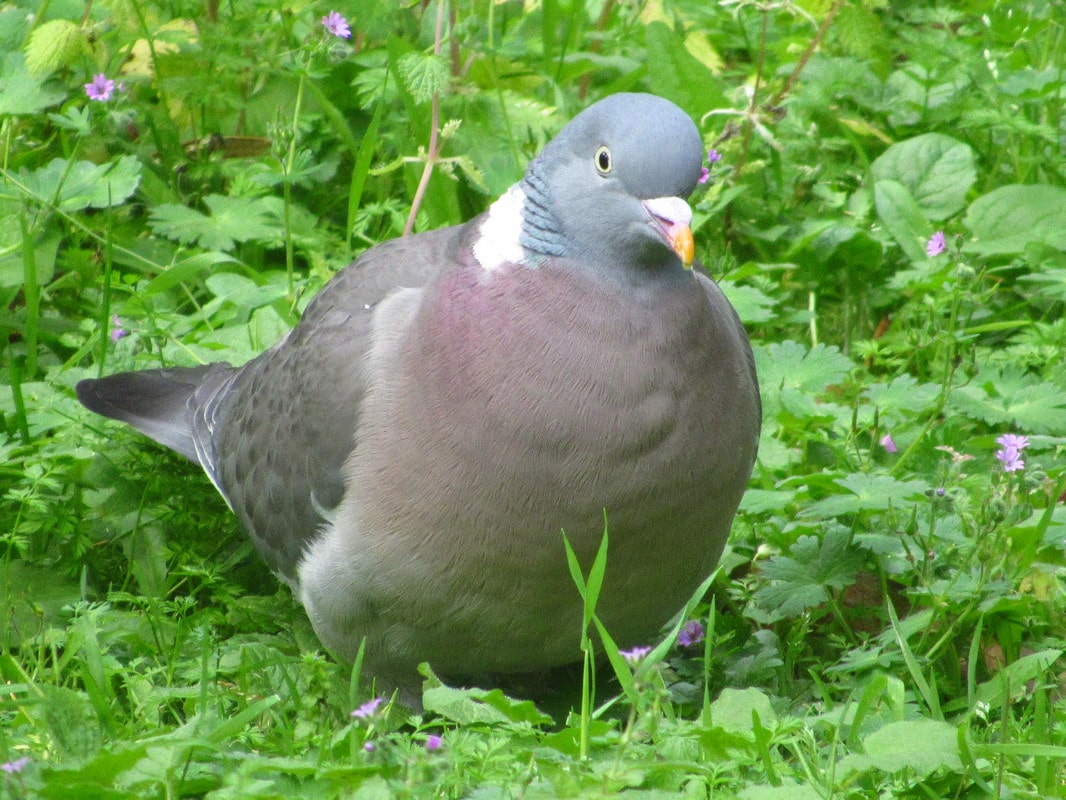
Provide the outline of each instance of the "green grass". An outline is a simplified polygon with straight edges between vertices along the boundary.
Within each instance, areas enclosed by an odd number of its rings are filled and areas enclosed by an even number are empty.
[[[0,603],[0,795],[14,798],[519,797],[965,798],[1066,796],[1066,320],[1066,36],[1062,1],[711,3],[702,0],[648,3],[456,0],[444,7],[347,0],[338,4],[14,1],[0,9]],[[374,696],[356,669],[324,655],[299,607],[258,561],[223,502],[196,468],[78,406],[71,387],[82,377],[159,365],[244,360],[281,337],[313,294],[356,253],[401,233],[467,220],[520,176],[527,160],[575,113],[596,98],[620,90],[655,91],[684,107],[722,158],[693,200],[698,254],[735,303],[753,338],[766,410],[759,461],[718,574],[689,611],[708,631],[701,644],[678,646],[676,626],[634,664],[608,645],[592,668],[558,677],[556,692],[536,705],[493,691],[454,691],[428,677],[423,715],[385,702],[365,720],[350,714]],[[996,438],[1026,434],[1023,469],[1004,471]],[[595,573],[573,576],[588,605],[586,632],[598,642]],[[122,84],[107,101],[90,101],[82,86],[100,72]],[[352,40],[329,36],[318,19],[334,8],[351,20]],[[925,245],[936,230],[946,233],[947,252],[929,258]]]

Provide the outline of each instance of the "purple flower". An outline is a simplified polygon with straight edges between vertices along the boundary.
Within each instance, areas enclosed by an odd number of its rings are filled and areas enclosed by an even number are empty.
[[[112,327],[109,335],[112,342],[116,342],[122,338],[129,335],[128,331],[122,327],[122,323],[120,319],[116,314],[111,317]]]
[[[879,444],[889,453],[894,453],[898,452],[898,448],[890,434],[886,434],[879,440]]]
[[[645,646],[638,646],[630,649],[619,651],[622,656],[629,664],[634,666],[640,663],[651,651],[651,647]]]
[[[384,701],[385,697],[376,697],[366,702],[351,712],[351,717],[361,719],[368,719],[373,716],[379,707]]]
[[[84,84],[85,92],[89,99],[102,102],[110,99],[115,89],[115,82],[107,78],[104,72],[94,75],[91,82]]]
[[[995,457],[1003,463],[1003,471],[1008,472],[1013,472],[1023,470],[1025,466],[1024,460],[1022,458],[1020,452],[1013,448],[1005,448],[995,452]]]
[[[437,735],[429,735],[425,741],[425,749],[429,752],[437,752],[442,746],[443,742],[441,736]]]
[[[941,231],[936,231],[930,238],[927,243],[926,248],[927,255],[931,258],[942,254],[946,249],[945,234]]]
[[[8,774],[16,774],[22,772],[25,767],[30,763],[31,759],[28,757],[22,757],[10,762],[0,764],[0,770]]]
[[[685,648],[699,643],[704,640],[705,632],[704,627],[700,621],[696,620],[691,620],[684,625],[681,629],[678,636],[678,643]]]
[[[372,753],[376,750],[376,746],[374,742],[367,740],[363,746],[363,750],[368,753]]]
[[[944,497],[946,494],[946,489],[943,487],[938,487],[935,491],[936,497]]]
[[[1028,447],[1030,443],[1029,437],[1024,435],[1012,434],[1003,434],[994,441],[1005,449],[1012,449],[1019,452]]]
[[[710,170],[706,167],[701,167],[701,171],[700,176],[698,179],[698,184],[704,184],[709,180],[710,176]]]
[[[707,160],[709,164],[714,164],[722,160],[723,156],[717,150],[712,148],[712,149],[708,151]]]
[[[329,33],[341,38],[350,38],[352,34],[348,21],[339,13],[331,10],[327,15],[321,18],[321,23]]]

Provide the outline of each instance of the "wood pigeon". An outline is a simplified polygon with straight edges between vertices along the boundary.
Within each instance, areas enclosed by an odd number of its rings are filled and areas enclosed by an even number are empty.
[[[620,647],[650,642],[717,563],[754,463],[762,411],[750,344],[736,313],[715,283],[694,269],[689,196],[699,179],[704,149],[696,126],[676,105],[649,94],[615,94],[578,114],[529,165],[524,177],[480,215],[465,224],[393,240],[372,248],[330,280],[285,340],[240,368],[223,363],[119,374],[78,383],[77,396],[89,410],[126,423],[201,465],[243,523],[263,558],[294,588],[323,644],[341,659],[353,660],[365,639],[364,667],[380,684],[416,696],[421,661],[452,677],[538,672],[577,660],[583,604],[567,568],[563,531],[587,570],[608,526],[609,556],[597,613]]]

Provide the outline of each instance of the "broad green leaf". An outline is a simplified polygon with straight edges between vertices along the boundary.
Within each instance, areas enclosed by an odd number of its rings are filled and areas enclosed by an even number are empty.
[[[84,49],[86,42],[82,28],[74,22],[64,19],[55,19],[43,23],[33,30],[25,47],[25,64],[30,74],[37,78],[43,78],[60,67],[70,66]]]
[[[996,708],[1001,707],[1007,697],[1013,698],[1028,691],[1027,686],[1032,681],[1040,680],[1045,674],[1062,657],[1063,649],[1044,650],[1021,657],[1000,671],[990,680],[978,686],[976,690],[976,699]]]
[[[791,547],[788,555],[774,556],[762,565],[762,575],[768,582],[754,593],[756,604],[769,611],[774,611],[784,616],[795,616],[826,601],[829,595],[826,587],[839,590],[854,582],[854,576],[866,561],[862,551],[851,543],[848,530],[833,526],[823,537],[801,535]]]
[[[656,21],[649,24],[644,31],[647,53],[648,82],[652,91],[674,102],[692,116],[699,117],[709,110],[726,106],[727,102],[712,71],[686,49],[684,41],[664,23]]]
[[[741,800],[822,800],[823,796],[813,786],[806,784],[785,783],[781,785],[751,785],[741,790],[737,796]]]
[[[871,168],[875,181],[890,180],[900,183],[907,189],[927,219],[940,221],[954,215],[964,207],[966,195],[976,180],[976,173],[973,151],[969,146],[947,135],[935,133],[928,133],[894,144],[872,163]]]
[[[852,473],[834,482],[845,489],[847,493],[830,496],[812,503],[801,512],[802,517],[829,517],[872,510],[907,507],[923,497],[929,486],[925,480],[900,481],[886,475]]]
[[[403,81],[415,102],[421,104],[430,102],[434,94],[443,91],[447,86],[451,75],[446,62],[439,56],[417,52],[410,52],[401,57],[398,62],[398,70]]]
[[[926,260],[925,244],[933,231],[911,193],[901,182],[885,179],[876,181],[874,188],[874,198],[878,216],[888,232],[912,262],[918,262]]]
[[[776,723],[778,718],[772,706],[770,698],[762,691],[756,688],[736,689],[726,687],[711,705],[711,719],[713,724],[733,734],[739,735],[751,740],[753,729],[753,712],[758,714],[761,726],[768,727]]]
[[[1013,184],[997,188],[978,198],[967,209],[964,222],[974,237],[962,247],[965,251],[987,256],[1021,253],[1030,242],[1038,242],[1060,250],[1066,249],[1066,189],[1057,186]]]
[[[64,159],[55,159],[46,166],[33,172],[20,174],[20,180],[40,202],[55,203],[58,208],[67,211],[79,211],[88,208],[103,208],[121,205],[136,191],[141,179],[141,163],[135,156],[129,155],[100,164],[80,160],[71,164]]]
[[[946,722],[929,719],[914,719],[890,723],[863,738],[864,754],[853,754],[846,756],[839,762],[838,769],[845,775],[856,772],[864,772],[873,769],[888,773],[896,773],[907,769],[922,778],[940,768],[956,772],[962,771],[957,736],[957,727]]]
[[[38,113],[64,100],[67,94],[60,90],[45,87],[42,81],[32,76],[26,66],[21,52],[11,52],[5,56],[0,74],[0,115],[29,115]]]
[[[270,212],[270,204],[261,199],[234,198],[217,195],[209,195],[203,199],[211,212],[210,216],[193,209],[174,204],[159,205],[153,210],[150,225],[156,233],[186,244],[196,244],[208,250],[229,251],[236,243],[254,240],[269,240],[280,238],[283,231]]]
[[[755,354],[761,383],[768,388],[777,388],[787,386],[807,392],[816,392],[845,379],[854,366],[853,362],[836,347],[819,344],[809,349],[801,344],[789,340],[779,343],[771,343],[768,347],[759,349]]]

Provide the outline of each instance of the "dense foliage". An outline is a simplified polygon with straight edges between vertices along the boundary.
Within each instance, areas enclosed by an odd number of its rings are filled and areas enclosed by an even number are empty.
[[[1066,153],[1066,6],[1061,1],[695,0],[507,0],[282,2],[13,0],[0,7],[0,385],[0,796],[70,798],[684,795],[756,798],[1066,796],[1066,468]],[[195,467],[79,407],[71,390],[78,378],[138,367],[245,359],[280,338],[331,274],[374,242],[469,219],[520,176],[528,159],[580,108],[621,89],[657,92],[689,111],[717,156],[695,198],[698,254],[738,307],[755,345],[765,410],[760,459],[719,574],[682,629],[646,655],[609,653],[616,676],[537,708],[495,692],[459,692],[430,683],[421,717],[374,701],[356,672],[323,654],[298,606],[261,566],[222,501]]]

